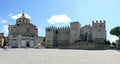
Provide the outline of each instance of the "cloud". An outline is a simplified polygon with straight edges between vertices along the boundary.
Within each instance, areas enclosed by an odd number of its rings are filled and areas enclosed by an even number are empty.
[[[3,24],[2,29],[3,32],[8,34],[8,25],[4,25]]]
[[[22,13],[21,13],[14,15],[12,14],[14,13],[11,13],[7,15],[11,17],[11,18],[16,20],[17,19],[21,17]],[[27,19],[28,17],[30,19],[31,18],[30,15],[29,15],[26,13],[24,13]]]
[[[5,20],[1,19],[0,22],[0,23],[4,24],[8,22],[9,21]]]
[[[8,16],[12,16],[13,14],[14,13],[9,13]]]
[[[68,16],[64,15],[53,15],[55,16],[51,16],[51,18],[47,19],[48,23],[54,24],[57,23],[67,23],[71,21],[71,20]]]

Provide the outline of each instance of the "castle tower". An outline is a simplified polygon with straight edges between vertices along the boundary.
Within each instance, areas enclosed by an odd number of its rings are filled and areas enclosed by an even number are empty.
[[[55,27],[51,26],[53,27],[50,27],[46,28],[46,38],[45,47],[52,48],[54,43],[55,43]]]
[[[70,43],[73,43],[74,41],[79,39],[80,33],[80,26],[79,22],[71,22],[70,25]]]
[[[106,38],[106,27],[105,20],[102,21],[101,19],[98,23],[98,21],[94,22],[93,20],[92,25],[92,40],[95,42],[100,42],[98,43],[104,42],[104,41]]]

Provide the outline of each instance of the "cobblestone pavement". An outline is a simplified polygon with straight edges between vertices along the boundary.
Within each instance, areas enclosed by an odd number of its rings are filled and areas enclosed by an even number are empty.
[[[65,50],[61,49],[63,50],[55,49],[10,49],[6,50],[0,49],[0,64],[120,64],[120,52],[113,50]]]

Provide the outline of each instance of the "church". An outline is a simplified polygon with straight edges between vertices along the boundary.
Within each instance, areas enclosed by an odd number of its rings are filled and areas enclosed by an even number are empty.
[[[38,36],[38,30],[36,26],[31,23],[30,24],[30,19],[26,18],[25,14],[23,12],[21,16],[21,17],[16,20],[16,24],[14,25],[9,25],[8,29],[9,33],[8,38],[9,36],[9,45],[14,48],[19,47],[25,47],[27,43],[28,45],[29,43],[30,47],[35,47],[37,43],[36,40],[37,42]]]

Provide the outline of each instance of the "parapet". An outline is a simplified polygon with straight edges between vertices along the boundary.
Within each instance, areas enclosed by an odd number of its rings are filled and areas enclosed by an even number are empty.
[[[100,21],[96,20],[94,21],[93,19],[92,24],[103,23],[105,24],[106,21],[104,20],[98,20]]]
[[[57,30],[69,30],[71,28],[68,26],[61,27],[49,26],[51,27],[46,27],[46,29],[50,29]]]
[[[74,21],[76,22],[71,22],[71,24],[76,23],[77,23],[78,25],[79,21]]]
[[[69,26],[63,26],[65,27],[60,27],[56,28],[59,30],[60,29],[70,29],[70,27]]]
[[[89,25],[85,25],[86,27],[90,27],[90,23]]]
[[[58,29],[54,26],[49,26],[51,27],[46,27],[46,29]]]

